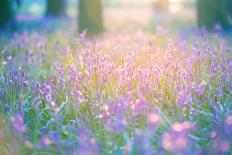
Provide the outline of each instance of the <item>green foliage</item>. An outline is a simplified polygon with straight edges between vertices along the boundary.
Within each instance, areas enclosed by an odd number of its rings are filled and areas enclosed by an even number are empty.
[[[14,19],[15,13],[13,5],[13,1],[11,0],[1,0],[0,5],[0,25],[6,24],[8,22]]]
[[[219,23],[222,27],[223,28],[228,28],[231,24],[230,18],[232,13],[230,7],[231,9],[231,1],[229,0],[198,0],[197,4],[198,16],[198,25],[200,26],[204,26],[208,29],[212,29],[215,25]]]
[[[86,29],[89,35],[93,35],[99,33],[103,30],[103,26],[102,11],[101,0],[80,0],[79,5],[79,32],[85,31]]]
[[[46,15],[51,16],[58,16],[65,15],[65,0],[47,0],[47,6]]]

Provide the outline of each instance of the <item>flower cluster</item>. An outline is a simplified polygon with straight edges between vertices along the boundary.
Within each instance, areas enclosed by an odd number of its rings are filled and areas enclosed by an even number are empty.
[[[231,130],[232,124],[231,106],[232,98],[232,68],[231,41],[219,36],[205,33],[192,32],[188,39],[178,38],[157,38],[153,35],[145,34],[141,32],[132,35],[107,33],[95,40],[85,38],[85,32],[76,39],[69,33],[59,32],[57,38],[68,36],[66,40],[62,39],[58,42],[50,41],[50,37],[45,35],[24,33],[21,37],[16,35],[8,45],[0,50],[0,112],[4,117],[0,121],[0,138],[8,148],[11,142],[5,141],[7,136],[12,134],[18,147],[22,147],[23,154],[87,154],[91,155],[96,154],[178,154],[232,154],[232,134]],[[10,132],[5,132],[8,128]]]

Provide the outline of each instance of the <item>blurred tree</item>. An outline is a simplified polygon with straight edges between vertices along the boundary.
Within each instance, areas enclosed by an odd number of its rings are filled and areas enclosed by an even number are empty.
[[[94,35],[99,33],[103,31],[103,24],[102,9],[101,0],[79,0],[79,33],[83,32],[81,31],[87,30],[87,35]]]
[[[47,6],[46,15],[49,16],[60,16],[65,15],[65,8],[66,4],[65,0],[47,0]]]
[[[230,17],[232,21],[232,1],[231,0],[227,0],[227,4],[230,16]]]
[[[167,0],[155,0],[154,2],[154,6],[155,10],[164,11],[168,11],[169,7],[168,9],[169,5],[169,1]]]
[[[13,2],[13,0],[0,0],[0,25],[3,25],[9,22],[14,20],[15,14]]]
[[[228,8],[228,2],[232,0],[199,0],[197,1],[198,19],[198,24],[201,28],[201,26],[205,26],[208,29],[212,29],[217,24],[219,24],[225,29],[229,27],[231,25],[229,12],[231,12]]]

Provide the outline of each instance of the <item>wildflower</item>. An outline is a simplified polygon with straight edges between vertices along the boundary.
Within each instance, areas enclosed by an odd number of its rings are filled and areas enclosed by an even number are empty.
[[[26,128],[24,124],[23,117],[19,114],[16,115],[12,117],[11,118],[11,122],[15,130],[19,133],[24,133],[26,130]]]
[[[224,93],[222,89],[223,88],[218,88],[216,91],[217,96],[222,97]]]
[[[99,155],[99,148],[97,143],[89,131],[83,129],[79,129],[78,134],[79,140],[77,154],[82,155]]]
[[[164,149],[165,149],[169,151],[180,151],[186,148],[188,142],[187,137],[186,135],[179,135],[177,136],[173,134],[167,133],[163,135],[163,144],[162,142]]]
[[[111,122],[109,123],[111,124],[106,125],[106,128],[110,131],[112,131],[116,133],[120,133],[123,132],[126,127],[126,121],[122,119],[117,119],[119,120],[114,120]]]
[[[135,109],[135,113],[139,115],[143,115],[147,114],[149,106],[148,108],[148,104],[144,99],[140,98],[141,99],[136,100]]]
[[[8,61],[12,60],[12,56],[11,55],[7,57]]]
[[[101,115],[100,113],[99,117],[104,123],[108,123],[111,122],[112,118],[111,117],[109,106],[107,103],[103,106],[103,107],[101,111]]]
[[[23,85],[24,87],[28,87],[29,83],[28,75],[25,73],[23,73],[23,78],[22,79]]]
[[[50,104],[51,109],[55,112],[57,113],[61,110],[60,109],[53,100]]]
[[[200,86],[195,86],[197,85],[193,84],[193,88],[198,96],[202,96],[204,94],[205,90],[206,83],[203,79],[200,84],[198,85]]]
[[[152,127],[160,123],[161,119],[159,114],[158,113],[156,109],[154,111],[148,114],[148,125]]]
[[[193,128],[193,126],[190,122],[186,121],[183,122],[176,122],[172,124],[171,128],[172,129],[168,131],[170,132],[165,133],[162,137],[162,144],[165,150],[175,152],[181,152],[185,151],[189,149],[189,147],[187,147],[190,142],[188,138],[188,131]]]
[[[177,99],[177,103],[182,106],[186,106],[189,102],[191,99],[190,93],[189,95],[186,91],[182,90],[180,91],[178,91]]]
[[[219,137],[212,142],[211,150],[212,148],[212,153],[215,154],[224,154],[229,152],[230,148],[230,142],[228,140],[224,140],[224,139],[223,137]]]
[[[214,29],[217,31],[221,31],[222,29],[222,25],[221,27],[220,23],[218,23],[214,25]]]
[[[210,138],[215,139],[217,135],[217,132],[216,131],[212,131],[210,135]]]
[[[224,126],[223,127],[224,131],[223,131],[226,135],[227,136],[232,137],[232,129],[231,131],[232,125],[232,116],[230,113],[229,117],[228,115],[224,121]]]
[[[124,97],[118,97],[116,101],[112,103],[111,102],[110,109],[110,113],[119,118],[121,118],[124,114],[127,109],[127,105],[125,101],[126,101]]]
[[[6,61],[2,61],[2,64],[5,65],[8,63]]]
[[[58,142],[60,138],[59,134],[55,131],[49,131],[48,136],[50,139],[52,141],[56,143]]]
[[[39,142],[39,147],[48,147],[51,143],[51,141],[49,137],[47,136],[49,135],[46,135],[42,136],[42,137]]]
[[[230,143],[227,141],[222,141],[222,142],[220,146],[220,150],[223,152],[228,152],[230,148]]]
[[[63,80],[62,79],[64,75],[64,71],[62,67],[60,66],[59,65],[56,69],[56,73],[58,73],[56,75],[58,76],[59,80]]]
[[[213,78],[214,78],[217,70],[217,65],[215,60],[212,60],[210,64],[210,73]]]
[[[45,98],[47,102],[50,102],[51,100],[52,90],[50,85],[46,83],[42,83],[39,85],[41,96]]]
[[[39,100],[40,99],[36,98],[35,97],[33,106],[36,110],[39,106]]]
[[[151,140],[152,142],[150,135],[150,134],[145,133],[140,130],[137,130],[135,133],[135,138],[133,140],[133,144],[131,149],[132,149],[139,154],[141,154],[150,155],[155,154],[153,148],[152,150]],[[132,152],[131,154],[133,154]]]
[[[30,141],[26,140],[25,143],[25,144],[28,148],[32,148],[33,146],[33,145]]]
[[[230,115],[226,118],[225,123],[226,125],[231,126],[232,126],[232,115]]]

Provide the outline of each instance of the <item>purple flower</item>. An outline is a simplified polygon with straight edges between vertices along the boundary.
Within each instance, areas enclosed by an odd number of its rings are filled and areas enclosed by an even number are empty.
[[[116,101],[111,103],[110,108],[110,113],[119,118],[121,118],[125,113],[128,107],[126,101],[127,100],[123,97],[118,97]]]
[[[217,154],[226,154],[231,150],[232,132],[231,127],[232,129],[232,116],[230,113],[225,119],[223,123],[219,124],[216,128],[216,130],[213,130],[210,134],[211,141],[211,145],[210,147],[212,152],[210,153]]]
[[[117,120],[113,120],[108,124],[106,126],[107,130],[112,131],[116,133],[120,133],[124,131],[126,127],[126,121],[124,120],[119,119]]]
[[[221,31],[222,29],[222,25],[221,27],[220,23],[216,23],[214,26],[214,29],[217,31]]]
[[[17,132],[20,133],[24,133],[26,130],[26,126],[24,124],[23,117],[19,114],[14,115],[16,116],[11,117],[11,121],[12,125]]]
[[[210,147],[212,149],[210,149],[212,154],[227,154],[230,150],[231,142],[227,140],[226,140],[222,137],[217,137],[216,139],[212,140],[212,143]]]
[[[182,122],[183,123],[177,122],[173,123],[170,130],[162,136],[162,144],[164,149],[168,151],[171,151],[176,153],[178,152],[180,153],[186,151],[190,151],[187,149],[190,149],[189,143],[190,143],[188,136],[188,132],[193,128],[193,126],[190,122],[186,121]]]
[[[51,102],[51,101],[52,97],[51,99],[52,91],[51,86],[49,84],[45,83],[41,83],[39,86],[41,96],[45,98],[47,102]]]
[[[56,69],[56,73],[58,77],[59,83],[61,81],[64,76],[65,73],[64,72],[63,68],[59,65]]]
[[[51,144],[51,140],[48,135],[43,135],[40,140],[38,144],[38,147],[41,147],[39,148],[43,147],[47,147]]]
[[[102,122],[106,124],[111,122],[112,121],[112,117],[109,110],[109,100],[103,107],[101,110],[101,114],[99,115],[99,119],[100,118]]]
[[[151,137],[150,134],[145,133],[140,131],[141,130],[137,130],[135,134],[135,137],[134,137],[132,145],[134,147],[128,148],[128,151],[132,151],[131,149],[133,148],[138,154],[151,155],[155,154],[154,149],[152,147],[151,142],[152,144],[151,140],[152,141],[150,137]],[[128,154],[133,154],[133,152],[131,152]]]
[[[211,60],[210,67],[210,73],[213,78],[214,78],[217,70],[217,65],[215,60]]]
[[[23,73],[22,80],[23,85],[24,87],[28,87],[29,83],[29,79],[27,74],[25,73]]]
[[[231,141],[232,139],[232,129],[231,131],[232,127],[232,114],[231,114],[229,115],[228,115],[224,121],[224,126],[222,127],[224,130],[224,134],[229,137],[231,137]]]
[[[177,94],[177,103],[182,106],[186,106],[191,100],[191,95],[186,91],[188,90],[179,90]]]
[[[48,136],[53,142],[57,143],[58,142],[60,138],[59,134],[55,131],[49,131]]]
[[[74,88],[74,90],[72,90],[71,95],[79,101],[77,102],[84,102],[85,100],[85,99],[82,93],[78,88]]]
[[[139,115],[146,115],[148,112],[148,107],[149,109],[148,103],[144,100],[146,99],[141,98],[137,100],[136,101],[134,112]]]
[[[90,131],[85,130],[83,129],[79,129],[78,132],[79,141],[78,146],[77,154],[82,155],[99,155],[99,147],[97,143],[90,132]]]
[[[161,118],[159,114],[157,109],[155,109],[150,113],[148,114],[148,118],[147,122],[148,120],[148,125],[151,127],[155,127],[156,126],[161,122]]]
[[[193,84],[193,88],[198,96],[202,96],[204,94],[205,90],[206,83],[203,79],[199,85],[198,87],[196,84]]]

